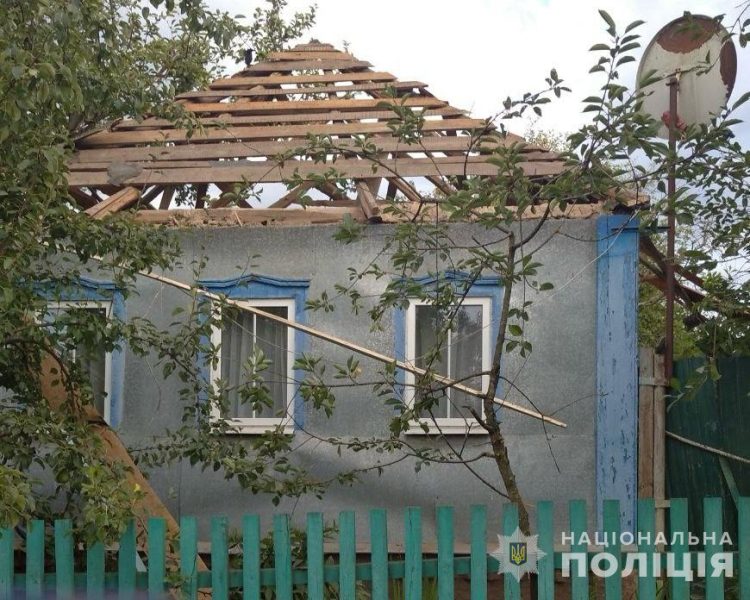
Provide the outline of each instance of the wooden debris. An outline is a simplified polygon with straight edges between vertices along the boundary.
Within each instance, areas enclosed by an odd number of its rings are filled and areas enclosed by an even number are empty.
[[[105,200],[85,210],[85,212],[94,218],[101,219],[113,213],[131,206],[137,202],[141,195],[138,189],[131,187],[127,187],[110,196]]]

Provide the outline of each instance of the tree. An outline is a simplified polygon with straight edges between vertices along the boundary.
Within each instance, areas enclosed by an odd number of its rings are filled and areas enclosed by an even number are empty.
[[[155,114],[190,127],[200,126],[171,99],[177,94],[206,84],[217,75],[222,59],[238,55],[248,38],[272,48],[285,43],[312,25],[313,11],[287,28],[279,17],[280,1],[264,14],[282,29],[269,33],[256,26],[248,28],[224,12],[209,11],[201,1],[141,0],[11,1],[4,3],[0,34],[0,147],[4,159],[0,167],[0,290],[0,488],[11,491],[0,498],[0,522],[7,524],[29,516],[50,517],[61,512],[76,519],[77,526],[89,537],[109,538],[121,530],[139,493],[126,485],[125,466],[104,462],[101,442],[82,419],[94,399],[90,380],[74,357],[76,351],[113,350],[127,343],[134,352],[155,355],[166,374],[177,370],[185,383],[185,412],[195,411],[194,392],[201,385],[193,359],[211,322],[200,318],[200,304],[181,326],[164,332],[144,318],[127,321],[94,319],[84,310],[70,309],[52,322],[47,317],[55,301],[80,284],[81,277],[92,271],[90,258],[102,257],[96,271],[112,279],[125,296],[132,293],[137,271],[168,268],[179,258],[179,249],[168,233],[136,225],[125,217],[97,222],[78,210],[67,194],[66,165],[75,139],[128,115]],[[258,472],[258,464],[213,438],[192,459],[201,465],[213,465],[233,456],[232,478]],[[56,410],[42,397],[39,376],[44,356],[55,355],[60,384],[70,392],[70,401]],[[35,470],[49,483],[45,489],[30,472]],[[195,446],[206,431],[196,432]],[[107,511],[99,510],[101,502],[107,502]],[[269,463],[277,454],[269,450]]]
[[[590,117],[589,122],[562,141],[542,135],[542,143],[554,143],[568,166],[565,172],[543,185],[532,183],[519,168],[521,144],[499,144],[490,162],[498,167],[498,176],[490,180],[452,178],[453,192],[422,197],[421,206],[434,208],[430,219],[405,218],[386,239],[382,257],[309,304],[312,310],[334,310],[334,299],[348,298],[354,311],[362,310],[361,280],[391,278],[369,313],[376,328],[389,309],[405,306],[410,297],[433,305],[437,315],[435,343],[423,357],[428,374],[415,380],[415,405],[405,404],[393,371],[384,370],[374,390],[401,410],[391,423],[392,438],[356,443],[414,452],[398,436],[427,414],[448,452],[419,455],[419,462],[456,462],[470,466],[483,458],[496,464],[500,481],[480,482],[519,505],[521,529],[529,532],[529,520],[509,457],[502,429],[493,414],[494,389],[502,377],[501,362],[510,353],[528,354],[533,350],[524,335],[533,301],[527,300],[518,308],[508,303],[515,287],[544,293],[552,287],[538,278],[537,253],[549,239],[540,238],[541,226],[555,210],[564,210],[573,199],[588,197],[611,198],[611,208],[627,203],[633,192],[655,191],[651,209],[638,214],[645,229],[668,209],[675,210],[681,223],[701,222],[700,233],[709,243],[685,251],[691,269],[710,273],[711,293],[703,308],[735,316],[747,313],[747,278],[736,273],[723,277],[715,271],[718,255],[746,266],[748,257],[746,164],[750,156],[734,138],[735,113],[750,97],[745,93],[708,125],[691,125],[683,131],[675,154],[656,135],[660,124],[640,111],[644,93],[632,90],[620,80],[622,66],[635,60],[634,53],[640,46],[637,20],[620,31],[608,13],[600,11],[609,39],[590,48],[599,58],[590,71],[604,78],[600,94],[584,99],[584,110]],[[468,450],[442,433],[433,412],[444,398],[445,384],[436,383],[448,334],[459,314],[464,297],[474,281],[488,273],[500,278],[505,292],[491,366],[481,410],[468,409],[490,438],[489,450]],[[540,115],[545,104],[569,91],[553,69],[542,92],[507,100],[497,122],[533,114]],[[421,121],[393,100],[393,131],[417,151],[423,151]],[[469,219],[496,233],[499,247],[450,239],[449,224]],[[309,150],[318,162],[343,148],[337,148],[335,140],[312,137]],[[674,198],[666,197],[664,184],[668,167],[674,162],[680,186]],[[531,230],[522,231],[517,217],[531,207],[539,207],[540,219]],[[382,151],[363,139],[356,153],[377,163]],[[424,266],[435,264],[436,286],[425,289],[419,281]],[[351,223],[339,233],[339,239],[350,244],[358,239],[362,229]],[[440,277],[440,267],[469,273],[459,285]],[[744,42],[747,23],[736,22],[732,32]],[[334,173],[329,182],[347,190],[347,178]],[[350,365],[336,367],[353,380],[357,378]],[[656,74],[648,74],[643,86],[660,81]],[[395,214],[402,210],[397,202],[387,209]],[[489,132],[476,131],[477,143]],[[299,185],[302,177],[289,182],[290,187]],[[747,333],[746,316],[742,329]]]

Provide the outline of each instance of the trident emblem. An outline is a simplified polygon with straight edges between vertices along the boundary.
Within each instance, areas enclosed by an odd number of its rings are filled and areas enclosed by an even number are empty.
[[[524,542],[512,542],[509,544],[510,554],[510,558],[512,563],[518,566],[525,564],[527,560],[527,544]]]

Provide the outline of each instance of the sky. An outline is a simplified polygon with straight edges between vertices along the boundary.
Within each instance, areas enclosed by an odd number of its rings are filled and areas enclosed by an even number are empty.
[[[584,122],[580,100],[596,91],[602,83],[601,77],[587,74],[597,57],[588,51],[593,44],[608,41],[604,23],[597,11],[603,8],[612,16],[620,29],[636,19],[647,21],[639,30],[644,48],[661,27],[687,10],[695,14],[727,15],[725,23],[734,22],[741,0],[718,1],[630,0],[610,1],[564,0],[380,0],[371,3],[358,0],[318,0],[317,25],[301,39],[315,38],[341,48],[346,41],[357,59],[370,61],[375,69],[389,71],[400,79],[423,81],[434,95],[481,118],[496,114],[501,108],[503,99],[541,90],[551,68],[555,68],[573,91],[547,108],[539,122],[514,123],[509,129],[521,134],[530,128],[570,132]],[[236,14],[250,15],[261,1],[207,0],[210,6]],[[750,51],[738,48],[738,76],[733,99],[750,87],[747,63]],[[622,70],[622,78],[627,85],[634,84],[637,61]],[[306,8],[312,3],[308,0],[289,0],[288,13]],[[738,133],[750,140],[750,128],[743,128]],[[750,107],[740,115],[750,119]]]

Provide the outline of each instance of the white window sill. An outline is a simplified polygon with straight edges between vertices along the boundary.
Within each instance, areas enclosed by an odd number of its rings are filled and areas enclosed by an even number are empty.
[[[477,423],[468,423],[462,420],[443,423],[440,420],[436,423],[430,420],[422,422],[427,425],[427,432],[419,425],[413,423],[407,432],[407,435],[467,435],[476,436],[487,435],[487,431]]]

